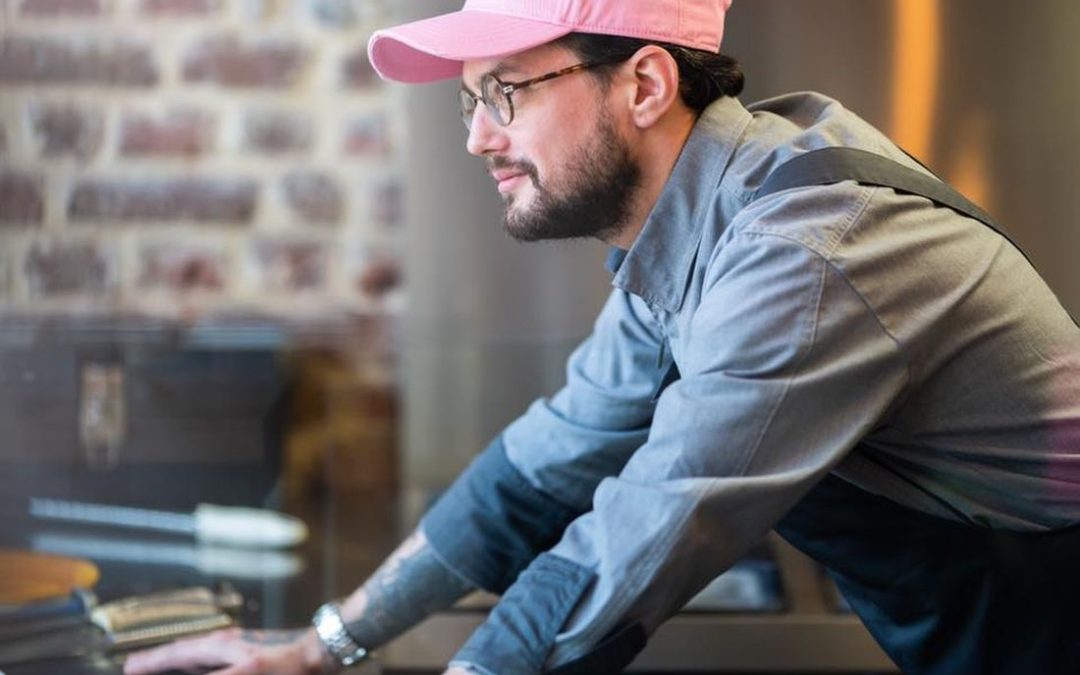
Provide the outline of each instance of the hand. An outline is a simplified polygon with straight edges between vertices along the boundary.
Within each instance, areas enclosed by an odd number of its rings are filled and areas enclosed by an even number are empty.
[[[212,669],[211,675],[311,675],[336,672],[312,630],[281,631],[253,631],[238,629],[227,629],[196,638],[183,640],[130,655],[124,665],[124,675],[148,675],[170,670],[193,671]]]
[[[450,668],[445,671],[443,675],[470,675],[469,671],[463,668],[458,668]]]

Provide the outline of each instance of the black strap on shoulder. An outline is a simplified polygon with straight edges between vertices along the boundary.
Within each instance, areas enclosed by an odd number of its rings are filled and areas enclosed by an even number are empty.
[[[1012,241],[1007,232],[993,220],[991,216],[940,179],[922,173],[883,156],[853,148],[833,147],[812,151],[794,158],[774,170],[754,196],[756,200],[783,190],[853,180],[862,184],[893,188],[898,191],[921,196],[982,222]]]
[[[1032,264],[1030,258],[1004,228],[987,213],[937,177],[925,174],[883,156],[854,148],[832,147],[808,152],[784,163],[773,171],[755,194],[752,201],[789,189],[832,184],[853,179],[860,184],[891,188],[899,192],[920,196],[981,222],[997,232],[1013,245]]]

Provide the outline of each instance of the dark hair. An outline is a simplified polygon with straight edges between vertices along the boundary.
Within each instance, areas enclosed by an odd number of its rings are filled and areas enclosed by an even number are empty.
[[[736,59],[722,54],[654,41],[628,37],[581,33],[572,33],[556,41],[556,45],[569,49],[585,62],[618,64],[630,58],[640,49],[648,45],[656,45],[668,51],[677,63],[680,82],[680,95],[684,104],[699,114],[712,102],[725,96],[737,97],[743,90],[745,79],[740,65]],[[605,85],[612,80],[612,69],[600,67],[589,71]]]

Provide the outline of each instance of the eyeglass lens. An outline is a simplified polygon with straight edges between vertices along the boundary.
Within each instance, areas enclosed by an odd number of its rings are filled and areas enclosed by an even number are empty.
[[[513,107],[509,95],[503,89],[502,83],[492,75],[486,75],[480,82],[481,94],[479,98],[499,125],[504,126],[508,125],[513,119]],[[465,90],[460,91],[460,102],[462,119],[467,128],[471,128],[473,118],[478,102],[477,97]]]
[[[462,89],[459,93],[459,98],[462,120],[467,128],[471,129],[472,121],[477,105],[477,99],[468,91]]]
[[[485,105],[489,107],[496,121],[503,127],[511,123],[513,115],[512,104],[508,95],[503,89],[503,85],[498,79],[491,75],[487,75],[481,81],[481,88]]]

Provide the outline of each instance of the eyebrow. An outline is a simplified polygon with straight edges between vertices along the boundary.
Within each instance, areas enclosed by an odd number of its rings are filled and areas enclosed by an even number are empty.
[[[518,67],[510,63],[503,62],[497,65],[493,68],[485,72],[480,76],[480,80],[490,75],[500,79],[507,75],[523,75],[526,73]],[[467,84],[463,80],[461,87],[462,89],[475,97],[477,96]]]
[[[484,74],[487,75],[491,75],[497,77],[501,77],[510,74],[521,75],[525,73],[519,67],[509,63],[504,62],[499,64],[494,68]]]

